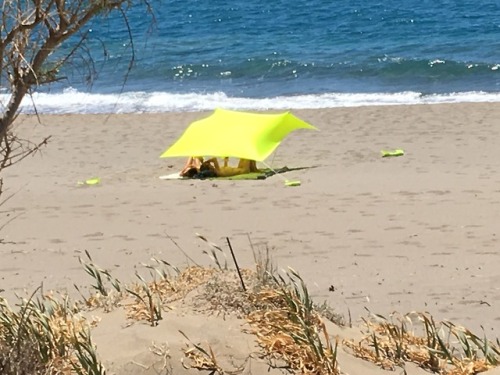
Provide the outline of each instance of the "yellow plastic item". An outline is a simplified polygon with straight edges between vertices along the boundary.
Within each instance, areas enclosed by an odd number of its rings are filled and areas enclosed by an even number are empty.
[[[301,185],[301,181],[297,180],[290,180],[292,181],[287,180],[286,182],[285,180],[285,185],[288,186],[299,186]]]
[[[400,156],[404,155],[404,150],[400,149],[396,149],[394,150],[381,150],[381,153],[382,157],[391,157]]]
[[[277,114],[260,114],[220,109],[216,109],[210,116],[192,123],[177,141],[159,157],[186,157],[196,155],[242,158],[259,161],[265,160],[276,148],[285,137],[291,132],[298,129],[318,129],[288,112]]]
[[[95,178],[88,179],[84,182],[88,185],[95,185],[100,183],[100,179],[99,177],[95,177]]]
[[[90,185],[90,186],[99,184],[101,180],[100,179],[99,177],[95,177],[88,179],[84,181],[80,181],[79,180],[78,185]]]

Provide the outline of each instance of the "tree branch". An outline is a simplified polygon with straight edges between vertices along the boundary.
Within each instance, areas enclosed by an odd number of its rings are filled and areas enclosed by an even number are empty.
[[[132,49],[134,49],[131,31],[124,10],[132,5],[133,0],[4,0],[0,6],[2,10],[0,31],[0,79],[8,78],[10,85],[10,96],[0,116],[0,170],[26,157],[34,152],[47,142],[48,137],[40,144],[35,146],[31,145],[27,149],[11,147],[19,140],[10,132],[10,128],[16,118],[23,99],[35,87],[62,79],[58,75],[60,67],[66,64],[76,51],[81,48],[88,35],[88,31],[83,33],[71,49],[55,62],[48,66],[49,58],[59,47],[83,28],[88,22],[97,17],[117,10],[121,12],[126,23]],[[150,14],[151,10],[148,0],[135,0],[144,4]],[[134,50],[127,72],[128,75],[135,60]]]

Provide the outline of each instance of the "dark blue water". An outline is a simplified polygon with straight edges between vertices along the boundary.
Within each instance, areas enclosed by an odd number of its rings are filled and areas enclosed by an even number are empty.
[[[500,0],[471,1],[425,0],[389,1],[262,0],[242,1],[199,0],[195,1],[155,0],[150,3],[154,10],[154,19],[141,6],[135,6],[127,14],[132,35],[133,49],[124,20],[117,14],[88,26],[91,31],[87,44],[94,57],[94,74],[84,74],[84,67],[65,72],[69,75],[63,86],[74,88],[65,96],[91,94],[84,97],[90,103],[101,103],[100,108],[86,109],[81,111],[106,111],[102,94],[112,103],[128,102],[114,107],[124,111],[207,109],[216,106],[257,108],[290,107],[300,106],[309,107],[319,103],[323,106],[426,102],[500,100]],[[55,96],[62,87],[54,87],[51,93]],[[133,69],[126,74],[132,58]],[[170,102],[162,108],[161,101]],[[115,95],[124,92],[118,99]]]

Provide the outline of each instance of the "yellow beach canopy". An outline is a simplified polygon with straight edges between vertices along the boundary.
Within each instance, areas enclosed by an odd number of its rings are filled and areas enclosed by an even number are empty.
[[[260,114],[220,109],[216,109],[210,116],[192,123],[175,143],[163,153],[160,157],[203,156],[235,157],[259,161],[265,160],[276,148],[285,137],[291,132],[298,129],[316,129],[315,127],[300,119],[289,112],[277,114]]]

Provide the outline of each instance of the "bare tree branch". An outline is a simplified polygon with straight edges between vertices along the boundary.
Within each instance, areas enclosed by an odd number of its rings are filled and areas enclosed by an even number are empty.
[[[131,32],[125,12],[135,1],[129,0],[4,0],[1,8],[2,12],[0,28],[0,83],[6,79],[9,85],[9,99],[0,115],[0,138],[4,143],[11,139],[8,131],[15,120],[24,97],[40,86],[60,80],[59,71],[82,46],[84,41],[88,36],[88,32],[84,32],[73,42],[73,47],[63,56],[56,61],[49,61],[50,56],[66,42],[77,34],[91,20],[100,16],[104,16],[116,11],[121,13],[126,24],[131,44],[133,49]],[[135,2],[144,4],[147,11],[151,9],[146,0],[136,0]],[[135,57],[133,53],[127,74],[133,65]],[[4,161],[0,166],[5,167],[12,164]],[[3,152],[8,152],[9,147],[2,147]],[[0,158],[7,157],[6,154],[0,154]]]
[[[89,35],[89,30],[82,30],[88,22],[99,17],[104,17],[114,12],[120,12],[126,25],[132,49],[132,56],[125,76],[126,80],[135,60],[135,56],[131,30],[125,12],[135,4],[141,4],[149,14],[153,14],[148,0],[2,0],[0,20],[0,87],[7,89],[8,99],[6,103],[0,103],[0,171],[17,163],[40,150],[49,141],[50,136],[45,138],[40,142],[34,143],[18,138],[13,131],[13,125],[18,115],[21,104],[26,95],[30,95],[41,86],[61,80],[60,69],[70,63],[77,51],[81,50],[89,55],[86,60],[94,73],[95,71],[94,63],[84,43]],[[66,51],[54,57],[56,51],[63,51],[63,45]],[[2,193],[2,180],[0,174],[0,196]]]

